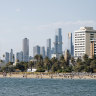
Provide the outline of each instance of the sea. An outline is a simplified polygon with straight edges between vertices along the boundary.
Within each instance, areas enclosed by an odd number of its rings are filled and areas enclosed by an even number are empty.
[[[15,78],[0,78],[0,96],[96,96],[96,80],[77,80],[71,79],[73,80],[69,79],[35,79],[21,78],[23,79]]]

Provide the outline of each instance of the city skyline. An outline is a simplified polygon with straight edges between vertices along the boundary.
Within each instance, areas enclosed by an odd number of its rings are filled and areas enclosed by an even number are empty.
[[[22,0],[18,0],[14,1],[10,0],[0,1],[0,14],[1,12],[0,19],[0,54],[1,58],[2,56],[6,51],[8,52],[11,50],[9,49],[14,49],[14,53],[19,52],[21,49],[22,51],[22,39],[24,38],[28,38],[30,41],[30,53],[31,57],[33,53],[33,46],[37,45],[44,46],[46,45],[46,39],[51,38],[52,40],[52,46],[53,48],[54,36],[57,28],[62,28],[62,41],[64,42],[63,46],[63,50],[68,48],[68,46],[66,46],[68,42],[67,39],[68,32],[72,32],[72,33],[77,29],[78,29],[83,26],[90,26],[94,27],[95,30],[96,28],[96,22],[95,5],[96,1],[94,0],[84,0],[82,4],[82,0],[77,1],[75,0],[69,1],[71,0],[64,1],[66,0],[57,1],[59,0],[46,0],[48,1],[41,0],[37,2],[37,0],[36,1],[28,0],[30,1]],[[82,9],[81,7],[82,5]],[[90,6],[91,5],[93,6]]]

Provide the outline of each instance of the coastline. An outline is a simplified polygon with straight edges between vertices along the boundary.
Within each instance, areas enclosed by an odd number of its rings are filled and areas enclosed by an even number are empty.
[[[94,73],[74,73],[76,74],[70,73],[55,73],[57,74],[53,73],[55,74],[41,73],[8,73],[5,75],[1,73],[0,74],[0,78],[30,78],[37,79],[35,78],[42,79],[96,79],[96,74]]]

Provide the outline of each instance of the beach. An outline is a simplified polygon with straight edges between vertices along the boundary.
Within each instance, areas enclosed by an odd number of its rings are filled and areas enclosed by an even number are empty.
[[[22,72],[18,73],[20,72],[16,73],[17,72],[13,73],[15,72],[11,73],[0,73],[0,78],[35,78],[48,79],[96,79],[96,73],[50,73],[52,74],[44,73],[26,73],[28,72],[20,73]]]

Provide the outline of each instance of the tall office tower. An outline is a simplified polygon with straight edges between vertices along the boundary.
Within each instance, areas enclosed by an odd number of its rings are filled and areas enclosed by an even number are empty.
[[[96,59],[96,39],[95,37],[92,41],[91,39],[90,46],[90,56],[88,57],[93,58],[95,57]]]
[[[9,53],[7,51],[5,54],[5,63],[8,63],[9,61]]]
[[[9,62],[15,62],[15,57],[13,53],[13,49],[12,48],[10,54],[9,58]]]
[[[58,37],[59,36],[55,35],[55,39],[54,46],[54,54],[57,54],[58,52]]]
[[[47,56],[50,60],[51,58],[51,39],[47,39]]]
[[[73,49],[72,37],[72,33],[69,32],[68,35],[68,49],[71,56],[73,56],[74,52],[73,54],[74,49],[73,51],[74,47]]]
[[[16,55],[16,60],[15,58],[16,62],[19,61],[19,52],[17,52]]]
[[[75,31],[75,33],[74,40],[75,38],[74,42],[75,40],[74,45],[74,55],[76,60],[79,56],[81,58],[85,55],[83,54],[88,54],[86,55],[90,56],[90,45],[91,39],[92,41],[95,37],[96,39],[96,30],[93,29],[93,27],[81,27],[79,30]]]
[[[62,29],[60,27],[57,32],[56,32],[54,45],[55,49],[55,54],[62,54]]]
[[[33,55],[35,58],[36,55],[40,55],[40,46],[36,45],[38,46],[33,47]]]
[[[17,52],[16,55],[16,61],[23,62],[23,52],[21,51],[22,52]]]
[[[44,59],[45,57],[45,47],[41,47],[40,49],[40,53]]]
[[[24,62],[28,62],[29,60],[29,39],[25,38],[23,40],[23,60]]]
[[[55,48],[53,46],[51,49],[51,54],[54,54],[55,52]]]

